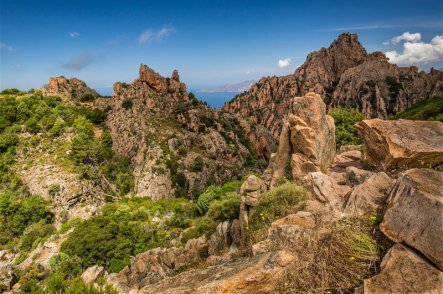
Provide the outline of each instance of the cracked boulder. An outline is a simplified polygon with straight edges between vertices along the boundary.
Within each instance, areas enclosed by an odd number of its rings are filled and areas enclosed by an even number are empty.
[[[430,169],[413,169],[400,174],[393,187],[387,200],[388,206],[383,221],[380,226],[382,232],[392,240],[396,242],[403,242],[419,251],[436,264],[439,269],[443,271],[443,191],[442,187],[443,179],[443,173]]]

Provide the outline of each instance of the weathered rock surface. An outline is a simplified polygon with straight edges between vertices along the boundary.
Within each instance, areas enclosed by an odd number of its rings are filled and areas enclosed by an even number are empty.
[[[25,164],[26,158],[20,159],[15,168],[21,179],[28,189],[31,194],[35,195],[39,195],[51,201],[52,205],[52,210],[56,217],[56,226],[61,225],[61,217],[64,212],[68,212],[68,217],[73,216],[80,217],[84,219],[88,218],[96,213],[97,209],[105,203],[105,198],[100,187],[95,186],[92,182],[85,180],[79,179],[78,174],[69,172],[54,164],[45,164],[37,163],[27,168],[23,168],[19,165]]]
[[[96,281],[96,280],[104,275],[104,267],[95,265],[88,268],[82,273],[81,277],[85,283],[91,283]]]
[[[291,109],[290,104],[293,97],[305,95],[309,92],[314,92],[319,94],[326,104],[333,107],[344,106],[358,109],[367,118],[377,117],[386,119],[388,115],[407,109],[417,102],[434,96],[443,94],[443,72],[431,68],[430,73],[421,72],[415,67],[399,67],[390,63],[382,52],[368,54],[359,41],[356,34],[343,33],[327,48],[323,48],[308,55],[306,62],[290,75],[279,77],[265,77],[252,86],[249,91],[238,95],[224,106],[224,110],[235,114],[243,119],[242,125],[248,138],[258,154],[267,159],[275,151],[286,116]]]
[[[172,277],[167,278],[157,283],[142,288],[139,293],[153,294],[156,293],[173,294],[184,293],[189,294],[218,293],[234,293],[238,294],[255,293],[271,293],[285,275],[289,264],[294,261],[294,256],[286,250],[258,255],[251,258],[242,258],[201,269],[192,269]]]
[[[359,213],[368,213],[376,211],[384,206],[387,195],[387,191],[391,184],[392,180],[386,173],[380,172],[372,175],[359,185],[355,186],[346,202],[345,207],[345,212],[356,214]]]
[[[303,184],[311,193],[315,197],[316,201],[327,204],[333,208],[338,211],[343,207],[347,194],[350,193],[351,189],[350,187],[344,185],[340,185],[331,177],[321,172],[314,172],[309,174],[303,178]]]
[[[358,131],[364,139],[366,148],[365,157],[368,163],[383,170],[402,169],[406,169],[416,167],[431,167],[443,162],[443,123],[438,121],[424,121],[398,120],[386,120],[374,119],[372,120],[364,120],[356,124]]]
[[[268,236],[265,240],[255,244],[252,247],[253,256],[255,255],[273,251],[284,250],[296,250],[298,242],[305,240],[314,234],[313,230],[316,225],[316,221],[314,216],[311,212],[301,211],[294,214],[289,215],[281,219],[274,221],[268,231]]]
[[[181,269],[200,261],[201,255],[207,249],[208,245],[205,235],[197,239],[191,239],[182,247],[174,248],[157,248],[137,255],[131,260],[131,264],[118,273],[109,275],[107,280],[111,284],[118,290],[123,293],[127,293],[131,289],[137,289],[156,282],[175,273]]]
[[[210,255],[216,255],[220,253],[222,251],[229,248],[231,245],[233,241],[233,239],[231,235],[231,223],[228,221],[224,221],[226,222],[221,222],[216,228],[215,232],[210,236],[209,242],[208,251]]]
[[[326,106],[318,95],[309,92],[305,97],[297,97],[292,99],[291,110],[287,118],[287,122],[284,127],[281,134],[277,154],[272,158],[267,173],[267,180],[272,186],[289,172],[294,179],[300,179],[310,172],[321,171],[326,171],[334,160],[335,152],[335,127],[332,117],[326,114]]]
[[[409,249],[400,244],[395,244],[388,252],[383,259],[381,266],[382,270],[378,275],[364,281],[363,293],[368,294],[391,293],[402,293],[406,294],[419,293],[436,294],[443,293],[443,272],[440,271]]]
[[[442,187],[443,179],[443,173],[429,169],[413,169],[400,174],[393,187],[387,200],[388,206],[380,227],[383,233],[395,242],[403,242],[416,249],[422,253],[439,267],[443,271],[443,191]]]
[[[60,77],[51,77],[48,84],[44,85],[40,90],[44,96],[55,96],[66,97],[75,99],[80,100],[83,95],[89,94],[96,98],[100,96],[97,92],[86,85],[86,83],[76,78],[72,78],[68,79],[62,76]]]
[[[162,77],[147,66],[141,64],[138,77],[132,84],[114,83],[114,96],[108,102],[109,113],[106,122],[112,136],[114,150],[119,154],[130,158],[134,167],[135,185],[134,193],[139,196],[146,196],[157,199],[175,196],[184,196],[196,190],[200,191],[211,184],[220,184],[228,179],[240,176],[250,151],[240,142],[239,136],[243,131],[237,120],[229,113],[219,113],[201,102],[189,98],[185,85],[180,82],[178,72],[174,71],[171,78]]]

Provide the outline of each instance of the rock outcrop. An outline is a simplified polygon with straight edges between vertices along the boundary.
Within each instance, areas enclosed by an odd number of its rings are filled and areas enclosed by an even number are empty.
[[[232,100],[224,105],[224,110],[237,115],[242,121],[242,125],[248,138],[258,154],[267,159],[275,150],[287,115],[291,109],[290,104],[293,97],[305,95],[310,92],[318,93],[329,107],[345,106],[358,109],[367,119],[376,117],[386,119],[388,115],[405,110],[417,102],[438,95],[443,95],[443,72],[433,69],[428,73],[418,71],[417,67],[400,67],[390,63],[383,53],[379,52],[368,54],[359,41],[356,34],[343,33],[327,48],[323,48],[308,55],[306,62],[297,69],[294,74],[280,77],[265,77],[252,86],[249,91],[238,95]]]
[[[388,252],[383,259],[381,265],[382,271],[377,275],[364,281],[364,285],[361,293],[367,294],[390,293],[422,293],[437,294],[443,292],[443,273],[431,265],[409,249],[400,244],[395,244]]]
[[[436,121],[425,121],[395,120],[389,121],[376,119],[364,120],[356,124],[357,129],[365,141],[366,150],[364,155],[367,162],[371,165],[383,170],[406,169],[416,167],[431,167],[443,162],[443,123]]]
[[[96,281],[96,280],[104,275],[104,267],[95,265],[88,268],[82,273],[81,277],[85,283],[92,283]]]
[[[130,84],[114,83],[114,95],[108,102],[109,113],[106,122],[112,136],[114,149],[117,153],[130,158],[134,167],[135,185],[135,194],[139,196],[148,196],[154,199],[176,196],[184,196],[203,189],[211,184],[220,184],[228,179],[241,176],[241,172],[245,167],[245,161],[250,153],[246,146],[248,142],[240,139],[243,131],[237,120],[229,113],[221,114],[194,98],[189,98],[185,85],[180,82],[178,72],[174,71],[171,78],[163,77],[145,65],[140,65],[139,78]]]
[[[208,245],[205,235],[197,239],[190,239],[184,246],[176,248],[157,248],[137,255],[131,260],[131,264],[117,274],[110,274],[106,280],[122,293],[127,293],[132,289],[138,290],[140,288],[158,281],[166,277],[174,274],[186,267],[201,261],[202,257],[207,251]]]
[[[419,251],[436,264],[439,269],[443,271],[443,191],[442,187],[443,179],[443,173],[429,169],[413,169],[400,174],[388,198],[388,207],[380,227],[383,233],[396,242],[403,242]]]
[[[290,174],[290,178],[299,179],[311,172],[322,171],[326,171],[333,162],[335,154],[335,128],[333,118],[326,114],[326,106],[318,95],[309,92],[305,97],[296,97],[291,100],[291,105],[290,112],[287,117],[287,121],[284,126],[280,137],[279,146],[276,155],[272,156],[267,173],[267,182],[271,187],[280,179],[286,177]]]
[[[87,100],[89,101],[96,98],[100,96],[95,90],[88,87],[85,82],[76,78],[72,78],[68,79],[62,76],[58,77],[53,77],[49,78],[49,82],[41,88],[39,89],[44,96],[57,96],[70,98],[81,101],[85,94],[91,95]]]

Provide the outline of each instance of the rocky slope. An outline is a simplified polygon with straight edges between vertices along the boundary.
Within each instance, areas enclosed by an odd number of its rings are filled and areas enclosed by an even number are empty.
[[[323,48],[308,55],[306,62],[291,75],[279,77],[265,77],[252,86],[250,90],[237,96],[231,101],[225,104],[224,110],[238,115],[248,137],[259,154],[266,158],[275,150],[282,126],[282,122],[288,111],[289,101],[292,97],[304,95],[311,91],[321,95],[325,102],[330,107],[342,106],[355,108],[362,112],[367,119],[376,117],[384,119],[389,115],[406,109],[418,101],[443,94],[443,72],[433,69],[428,73],[418,71],[417,67],[400,67],[390,63],[383,53],[377,52],[369,54],[358,40],[358,36],[354,34],[344,33],[327,48]]]
[[[245,161],[250,155],[242,130],[233,115],[226,113],[218,113],[193,97],[188,95],[185,85],[180,82],[178,72],[174,71],[170,78],[162,77],[147,66],[141,64],[138,79],[129,85],[120,83],[114,83],[114,94],[105,105],[100,101],[100,106],[109,108],[107,123],[114,143],[113,147],[117,153],[131,158],[134,167],[135,183],[135,194],[141,196],[149,196],[154,199],[197,193],[210,184],[220,184],[228,179],[239,176],[244,169]]]
[[[133,258],[132,263],[118,274],[108,276],[108,281],[112,282],[122,293],[280,293],[337,291],[342,293],[440,293],[443,289],[443,279],[440,243],[441,237],[442,194],[439,184],[442,180],[443,173],[432,169],[412,169],[398,175],[374,169],[369,170],[362,167],[360,151],[350,150],[336,156],[334,162],[324,162],[323,171],[318,170],[323,163],[314,160],[311,164],[318,169],[304,171],[305,176],[299,180],[310,193],[304,210],[276,220],[268,227],[267,236],[256,244],[246,244],[241,242],[247,229],[240,229],[240,236],[231,230],[238,225],[238,220],[221,223],[208,242],[206,238],[189,241],[184,247],[149,251]],[[313,129],[328,116],[324,112],[320,112],[309,120],[292,124],[290,131],[291,141],[282,136],[279,142],[285,141],[290,148],[280,149],[274,157],[280,157],[281,153],[295,155],[310,151],[315,154],[334,145],[320,145],[306,139],[306,133],[296,133],[297,126]],[[241,187],[242,198],[255,197],[255,203],[245,201],[250,206],[255,206],[263,194],[262,180],[252,175]],[[369,222],[371,231],[381,230],[391,241],[380,235],[378,241],[385,239],[381,245],[374,245],[363,231],[358,231]],[[206,245],[212,256],[196,265],[196,252],[201,250]],[[250,254],[238,258],[238,242],[250,247]],[[306,103],[303,113],[316,112],[317,103]],[[356,279],[362,279],[354,271],[361,271],[366,278],[360,287],[355,289]],[[358,270],[358,262],[373,261],[374,272],[365,265]],[[316,99],[322,103],[318,96],[297,97],[300,101]],[[401,120],[397,124],[416,124],[419,130],[421,123]],[[384,255],[380,248],[387,250],[378,269],[378,254]],[[240,212],[240,219],[244,214],[251,215],[253,208]],[[418,140],[419,133],[412,132],[407,135]],[[376,216],[384,214],[383,222],[379,225]],[[420,157],[410,157],[411,161],[420,161]],[[345,280],[347,275],[354,276],[350,281]],[[299,147],[297,139],[305,142]],[[298,172],[297,164],[291,168]],[[276,161],[269,166],[275,167]],[[364,138],[369,132],[363,132]],[[368,146],[371,140],[365,140]],[[182,265],[186,270],[179,270]]]

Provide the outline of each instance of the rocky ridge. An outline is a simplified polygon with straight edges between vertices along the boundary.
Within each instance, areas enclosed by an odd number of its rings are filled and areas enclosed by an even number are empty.
[[[443,72],[433,69],[428,73],[418,71],[417,67],[399,67],[391,63],[382,52],[367,53],[355,34],[344,33],[327,48],[323,48],[308,55],[306,62],[296,70],[294,74],[280,77],[267,77],[263,78],[253,85],[249,91],[238,95],[232,100],[224,105],[224,110],[237,115],[248,137],[258,154],[268,159],[270,154],[276,150],[276,146],[283,126],[283,122],[288,112],[292,97],[305,95],[309,92],[314,92],[320,95],[329,107],[336,107],[340,106],[358,109],[367,118],[380,118],[385,119],[391,114],[405,110],[418,101],[443,94]]]
[[[228,179],[239,176],[239,171],[244,169],[245,160],[250,154],[247,141],[241,138],[243,133],[234,116],[228,113],[219,113],[189,95],[184,84],[180,82],[178,72],[174,71],[170,78],[162,77],[147,66],[141,64],[138,78],[132,84],[114,83],[114,95],[106,102],[109,111],[106,123],[112,136],[114,149],[117,153],[130,158],[134,166],[135,184],[135,194],[141,196],[149,196],[155,199],[187,194],[199,191],[211,184],[219,184]]]

